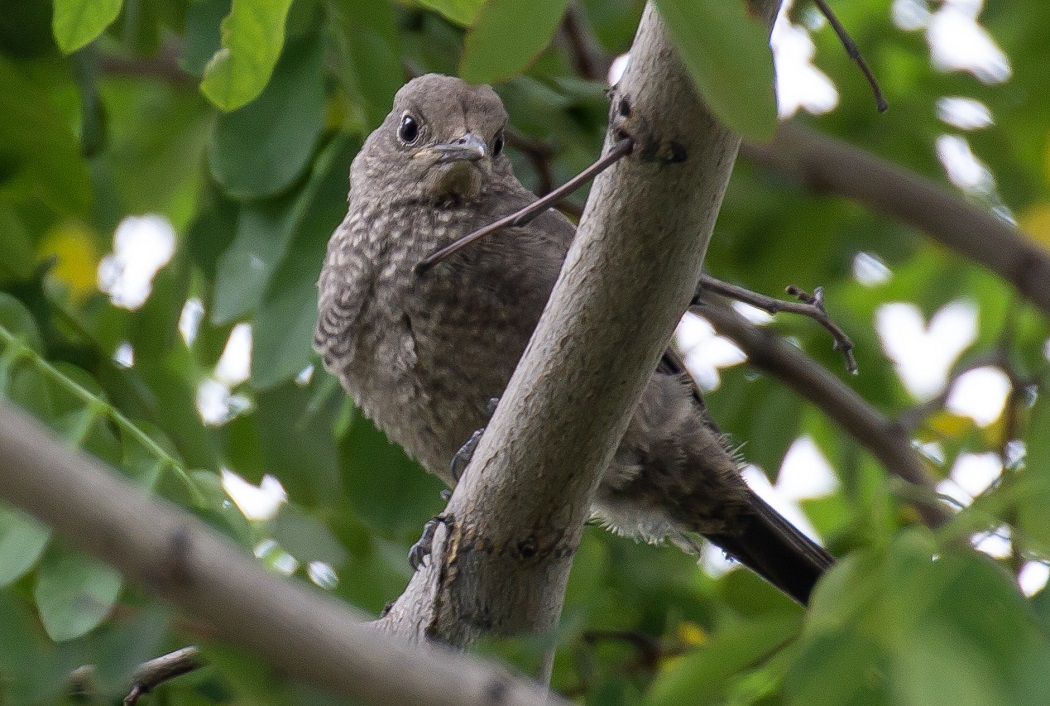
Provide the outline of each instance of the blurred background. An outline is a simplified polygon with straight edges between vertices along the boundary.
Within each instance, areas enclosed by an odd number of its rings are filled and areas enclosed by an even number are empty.
[[[599,156],[608,116],[605,90],[623,72],[644,3],[633,0],[526,3],[495,0],[303,0],[231,4],[229,0],[6,2],[0,14],[0,393],[144,488],[179,503],[249,550],[275,572],[302,578],[375,615],[399,595],[411,576],[406,556],[424,521],[441,510],[440,487],[357,412],[311,351],[316,282],[328,237],[345,214],[349,163],[406,78],[434,71],[494,82],[510,113],[509,152],[522,183],[540,194],[567,180]],[[712,549],[700,564],[674,548],[641,546],[589,527],[574,566],[561,629],[554,687],[582,703],[1040,703],[1050,702],[1050,570],[1050,408],[1044,391],[1050,346],[1047,317],[984,265],[861,203],[812,190],[790,175],[761,164],[745,149],[730,184],[706,261],[711,275],[779,298],[787,285],[824,289],[829,313],[855,342],[859,374],[849,375],[827,332],[811,320],[737,306],[751,322],[777,332],[901,429],[941,496],[962,513],[944,528],[932,531],[909,503],[916,497],[826,412],[747,363],[747,355],[701,316],[687,315],[675,341],[746,467],[745,478],[769,501],[844,560],[821,587],[810,615]],[[1040,245],[1050,249],[1050,10],[1039,3],[991,3],[974,0],[870,0],[832,3],[881,83],[892,109],[879,115],[866,83],[816,6],[787,0],[772,32],[779,117],[840,139],[934,181]],[[164,686],[151,699],[172,704],[327,702],[307,687],[283,682],[246,655],[213,642],[208,628],[159,604],[108,568],[70,549],[26,515],[0,504],[0,703],[61,703],[69,671],[85,662],[99,665],[99,702],[113,702],[137,663],[185,644],[202,643],[212,666]],[[529,670],[543,647],[528,641],[498,641],[480,649]],[[581,190],[562,207],[578,218],[587,195]]]

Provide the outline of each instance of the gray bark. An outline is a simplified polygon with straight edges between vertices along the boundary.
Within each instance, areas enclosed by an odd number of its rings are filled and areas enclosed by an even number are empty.
[[[410,639],[437,638],[455,645],[465,645],[481,635],[551,632],[559,619],[569,570],[600,473],[609,463],[642,392],[693,293],[739,144],[739,138],[717,122],[701,103],[652,2],[645,9],[633,46],[631,63],[614,96],[614,112],[620,96],[631,101],[629,126],[644,145],[677,143],[686,157],[680,163],[628,157],[596,179],[574,242],[541,321],[446,511],[452,521],[438,532],[432,559],[416,575],[380,626]],[[770,22],[780,2],[767,0],[762,7]]]

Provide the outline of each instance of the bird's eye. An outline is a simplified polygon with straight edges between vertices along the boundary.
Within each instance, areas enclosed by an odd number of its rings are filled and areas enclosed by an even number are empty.
[[[415,119],[410,114],[405,114],[401,120],[398,130],[398,135],[401,141],[407,144],[411,144],[415,142],[419,135],[419,126]]]
[[[496,136],[493,142],[492,149],[492,158],[498,157],[501,153],[503,149],[504,145],[504,135],[501,130]]]

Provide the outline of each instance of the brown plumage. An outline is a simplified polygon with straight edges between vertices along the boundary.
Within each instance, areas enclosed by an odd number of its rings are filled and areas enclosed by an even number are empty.
[[[391,114],[367,140],[352,165],[348,215],[331,239],[319,285],[319,320],[314,342],[326,365],[376,425],[430,471],[451,485],[450,460],[472,433],[486,423],[488,401],[502,394],[546,303],[574,233],[574,225],[551,209],[527,225],[501,231],[447,259],[420,278],[412,268],[430,252],[535,200],[515,178],[502,146],[507,115],[497,95],[487,86],[473,87],[455,78],[429,74],[411,81],[397,93]],[[833,561],[830,555],[782,518],[747,487],[721,435],[709,420],[689,381],[669,358],[652,378],[598,490],[593,510],[613,531],[652,542],[668,539],[688,548],[688,533],[702,534],[800,602],[806,603],[814,582]]]

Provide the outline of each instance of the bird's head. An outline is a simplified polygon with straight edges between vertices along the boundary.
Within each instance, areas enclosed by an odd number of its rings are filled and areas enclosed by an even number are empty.
[[[499,98],[489,86],[473,86],[457,78],[433,74],[428,74],[414,79],[399,90],[395,97],[393,109],[381,126],[370,135],[355,162],[351,181],[365,180],[389,193],[391,189],[401,197],[436,202],[464,202],[477,198],[493,180],[510,174],[510,164],[503,152],[507,114]]]

